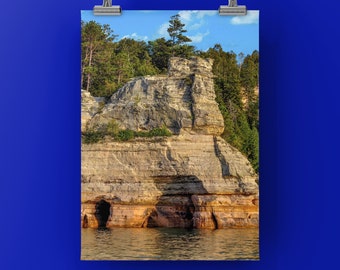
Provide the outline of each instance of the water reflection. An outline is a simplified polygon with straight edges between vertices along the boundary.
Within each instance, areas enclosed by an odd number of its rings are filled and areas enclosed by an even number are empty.
[[[121,228],[107,229],[103,228],[101,229],[82,229],[82,259],[85,260],[255,260],[259,259],[258,234],[258,229],[228,229],[210,230],[163,228]]]

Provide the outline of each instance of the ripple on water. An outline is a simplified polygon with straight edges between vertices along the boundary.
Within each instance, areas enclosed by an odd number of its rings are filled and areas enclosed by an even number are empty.
[[[202,230],[195,229],[191,230],[172,228],[124,228],[102,229],[88,229],[82,229],[82,259],[85,260],[259,260],[259,233],[258,229],[234,229]]]

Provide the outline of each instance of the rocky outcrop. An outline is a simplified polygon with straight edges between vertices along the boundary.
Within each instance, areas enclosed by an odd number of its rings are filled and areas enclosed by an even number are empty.
[[[134,79],[119,90],[111,97],[111,101],[99,112],[86,121],[86,125],[92,129],[103,129],[107,123],[113,119],[123,128],[128,128],[136,131],[148,130],[165,125],[175,134],[170,137],[136,138],[130,141],[122,142],[107,138],[101,142],[93,144],[82,144],[82,206],[81,221],[83,227],[153,227],[157,226],[172,227],[217,228],[258,226],[258,192],[257,177],[249,162],[242,154],[219,137],[224,128],[223,119],[215,100],[211,69],[212,61],[198,58],[187,60],[172,57],[169,67],[169,76],[156,76]]]
[[[215,101],[214,84],[211,71],[212,69],[212,61],[199,58],[194,58],[190,60],[178,58],[172,58],[169,67],[169,76],[149,76],[133,79],[113,95],[110,102],[104,107],[102,113],[96,115],[89,123],[90,129],[104,129],[108,122],[114,120],[119,124],[122,129],[141,130],[149,130],[164,125],[175,134],[179,134],[185,132],[214,135],[220,135],[224,130],[223,118]]]
[[[89,92],[85,90],[81,90],[81,131],[85,131],[87,128],[87,124],[100,110],[100,102],[104,103],[104,100],[97,100]]]

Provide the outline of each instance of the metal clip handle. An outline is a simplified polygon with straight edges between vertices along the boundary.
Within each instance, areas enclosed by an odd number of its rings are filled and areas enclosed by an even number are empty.
[[[219,8],[219,14],[221,15],[238,16],[242,16],[247,14],[246,6],[245,5],[239,6],[238,7],[237,0],[229,0],[228,5],[221,5]]]
[[[103,0],[103,5],[101,6],[98,5],[94,6],[93,13],[94,11],[94,15],[121,15],[122,10],[120,6],[118,5],[113,6],[112,4],[112,0]]]

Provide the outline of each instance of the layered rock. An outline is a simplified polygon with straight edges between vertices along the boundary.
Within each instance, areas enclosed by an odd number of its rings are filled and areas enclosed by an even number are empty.
[[[125,142],[121,142],[108,138],[101,142],[93,144],[82,144],[82,208],[81,219],[83,227],[96,227],[100,226],[113,227],[153,227],[158,226],[171,227],[218,228],[258,225],[258,192],[257,177],[249,162],[242,154],[219,137],[223,130],[224,125],[222,116],[216,104],[211,70],[212,62],[198,58],[189,59],[171,58],[168,77],[160,76],[145,77],[132,80],[114,94],[104,108],[86,121],[86,125],[92,129],[104,129],[107,123],[113,119],[123,128],[135,130],[148,130],[166,125],[174,135],[170,137],[138,138]]]
[[[194,58],[190,60],[178,58],[172,58],[169,67],[169,76],[149,76],[133,79],[113,95],[110,102],[103,108],[102,113],[95,115],[88,124],[91,129],[104,129],[108,122],[114,120],[119,124],[122,129],[141,130],[149,130],[164,125],[175,134],[186,132],[215,135],[220,135],[224,130],[223,118],[215,101],[214,84],[211,71],[212,69],[212,61],[199,58]]]
[[[87,124],[99,111],[100,113],[101,105],[105,103],[105,99],[103,98],[94,98],[89,92],[85,90],[81,90],[81,131],[85,131],[87,128]]]

